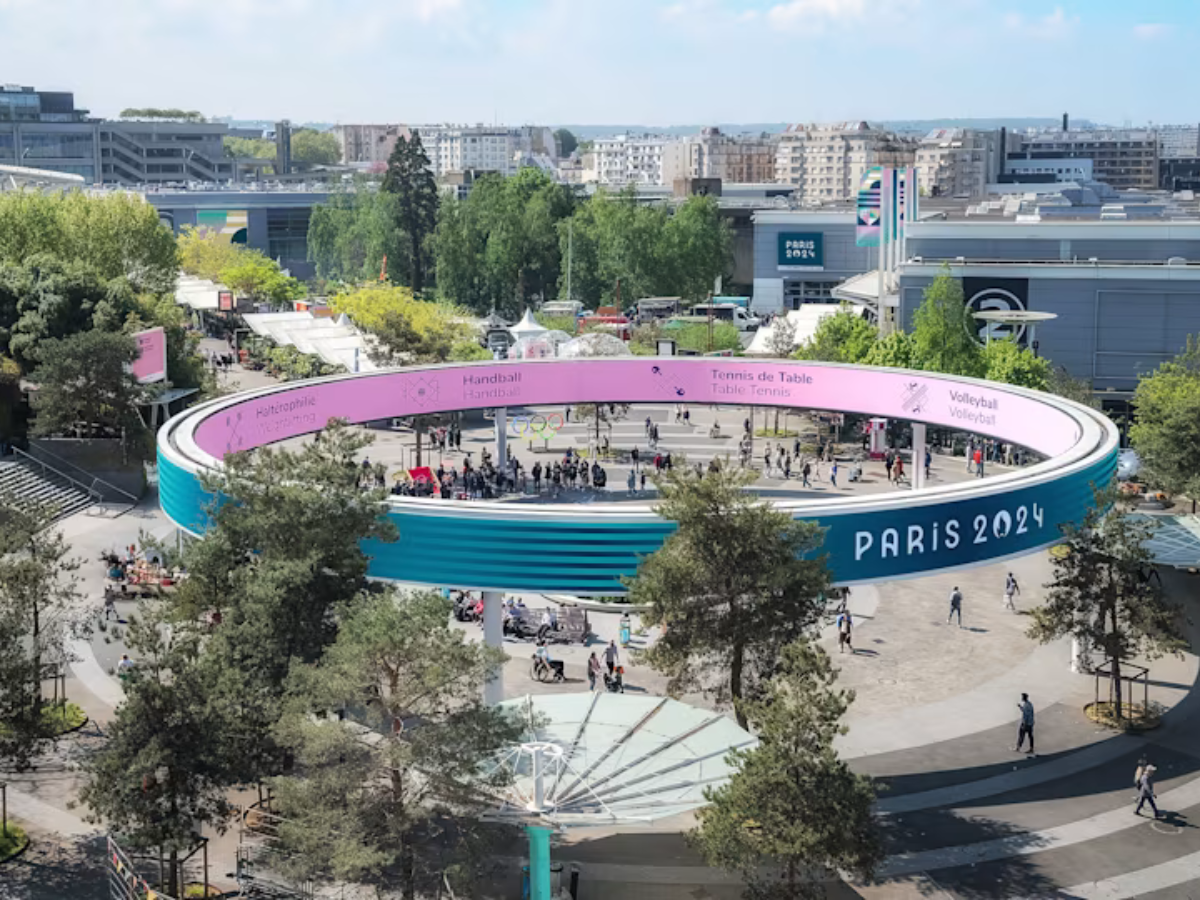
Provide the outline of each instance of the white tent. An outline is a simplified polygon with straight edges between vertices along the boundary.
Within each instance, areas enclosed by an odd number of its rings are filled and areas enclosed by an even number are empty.
[[[531,311],[528,308],[521,320],[516,325],[509,327],[509,332],[515,340],[519,340],[523,338],[537,336],[543,334],[548,330],[535,320]]]
[[[813,337],[821,320],[840,312],[840,306],[833,304],[804,304],[799,309],[788,312],[786,319],[788,323],[794,324],[793,348],[796,348]],[[745,351],[747,355],[774,355],[772,335],[782,319],[777,317],[768,327],[758,329],[751,343]]]

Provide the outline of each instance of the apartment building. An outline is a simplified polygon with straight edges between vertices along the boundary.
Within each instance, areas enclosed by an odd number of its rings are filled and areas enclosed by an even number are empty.
[[[1160,160],[1185,159],[1194,159],[1200,156],[1200,125],[1167,125],[1157,127]]]
[[[1015,135],[1007,155],[1007,160],[1070,159],[1092,159],[1094,178],[1119,190],[1155,190],[1159,183],[1159,137],[1155,130],[1114,129],[1110,130],[1079,130],[1038,132]]]
[[[554,161],[557,157],[552,129],[539,126],[469,126],[446,124],[422,125],[379,124],[375,125],[339,125],[332,130],[342,148],[342,161],[347,164],[363,164],[374,166],[386,164],[399,136],[409,139],[415,134],[419,136],[435,177],[466,171],[491,172],[512,175],[531,159]]]
[[[87,110],[75,108],[73,93],[36,91],[33,87],[6,85],[0,88],[0,163],[38,168],[82,176],[90,184],[137,184],[196,181],[219,182],[235,179],[235,164],[224,155],[223,139],[228,133],[227,125],[175,120],[99,120],[90,118]]]
[[[1001,161],[1000,138],[999,132],[955,128],[934,130],[920,140],[914,155],[920,188],[926,197],[984,197],[987,192],[987,185],[997,180]]]
[[[664,153],[668,143],[664,138],[646,135],[619,135],[614,137],[596,140],[590,153],[595,178],[584,177],[585,182],[592,180],[601,185],[611,186],[640,185],[664,185]]]
[[[716,127],[702,129],[701,134],[665,144],[663,156],[663,184],[670,185],[679,179],[715,178],[727,183],[762,183],[773,182],[775,178],[775,139],[767,136],[735,136],[724,134]]]
[[[343,164],[376,166],[386,163],[404,126],[393,124],[349,124],[335,126],[331,131],[337,140],[341,149],[341,160]]]
[[[832,124],[805,124],[791,126],[779,136],[776,152],[775,182],[795,185],[801,201],[810,204],[848,202],[857,195],[864,172],[874,166],[904,167],[914,164],[917,145],[915,140],[900,137],[864,122],[845,122]]]

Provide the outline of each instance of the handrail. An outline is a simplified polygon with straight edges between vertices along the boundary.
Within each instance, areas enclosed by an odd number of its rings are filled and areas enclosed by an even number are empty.
[[[91,473],[74,463],[37,444],[30,444],[31,449],[48,455],[60,463],[73,469],[84,476],[91,479],[91,489],[95,490],[97,484],[129,499],[135,504],[140,503],[140,498]],[[25,455],[36,460],[33,455],[17,449]]]
[[[40,466],[43,470],[53,472],[60,477],[65,479],[75,485],[88,494],[93,498],[93,502],[99,503],[103,502],[103,497],[99,492],[51,466],[47,463],[32,456],[14,445],[11,449],[17,454]]]

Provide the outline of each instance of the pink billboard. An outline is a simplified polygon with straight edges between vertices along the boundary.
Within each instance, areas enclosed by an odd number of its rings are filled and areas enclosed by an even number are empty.
[[[1081,437],[1080,427],[1071,415],[1035,398],[1013,393],[1000,386],[920,374],[789,362],[645,357],[637,358],[508,362],[421,368],[289,386],[215,410],[195,431],[198,447],[215,457],[316,431],[334,417],[361,422],[426,413],[497,407],[546,406],[610,402],[715,404],[841,411],[920,422],[997,437],[1054,457],[1075,445]]]
[[[167,351],[165,332],[161,326],[133,334],[138,344],[138,355],[131,367],[131,371],[139,383],[145,384],[165,381],[167,376],[167,365],[166,361]]]

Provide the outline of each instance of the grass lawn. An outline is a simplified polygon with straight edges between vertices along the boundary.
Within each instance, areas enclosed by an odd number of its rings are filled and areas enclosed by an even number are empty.
[[[9,821],[7,835],[0,829],[0,861],[4,861],[22,849],[27,844],[27,838],[23,830]]]
[[[79,706],[69,701],[61,705],[49,705],[42,708],[42,719],[54,734],[63,734],[81,726],[87,721],[87,716]]]

